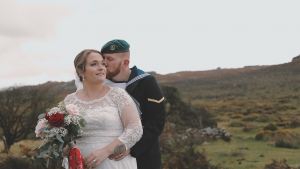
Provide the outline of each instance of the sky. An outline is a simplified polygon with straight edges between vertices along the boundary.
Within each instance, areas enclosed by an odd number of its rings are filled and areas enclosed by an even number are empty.
[[[78,53],[85,49],[93,49],[100,50],[105,43],[113,39],[124,39],[130,44],[131,58],[130,66],[136,66],[145,71],[155,71],[160,74],[165,74],[183,71],[191,71],[212,70],[218,67],[225,68],[238,68],[251,65],[272,65],[290,62],[292,58],[300,54],[300,9],[299,11],[300,1],[294,0],[287,1],[269,0],[216,0],[212,1],[196,0],[153,0],[149,1],[127,0],[111,1],[99,0],[0,0],[0,88],[16,85],[32,85],[41,84],[50,81],[69,81],[73,79],[75,71],[73,63],[74,59]]]

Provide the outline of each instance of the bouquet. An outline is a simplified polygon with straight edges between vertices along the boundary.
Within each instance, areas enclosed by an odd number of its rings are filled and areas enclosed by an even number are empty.
[[[35,159],[34,164],[38,165],[47,159],[47,165],[46,163],[47,168],[51,163],[56,161],[58,166],[61,162],[63,157],[62,153],[62,149],[69,143],[76,139],[81,137],[82,133],[82,127],[84,127],[86,123],[84,118],[80,115],[85,113],[81,107],[71,104],[65,105],[64,100],[58,104],[58,106],[46,111],[48,112],[38,116],[38,123],[35,129],[35,132],[30,135],[29,138],[43,139],[43,140],[40,146],[33,150],[41,150],[39,155]],[[73,146],[70,152],[80,153],[78,149]],[[68,164],[64,166],[68,169]],[[68,159],[65,158],[64,161]],[[76,165],[81,165],[80,163]],[[81,157],[81,154],[78,155]]]

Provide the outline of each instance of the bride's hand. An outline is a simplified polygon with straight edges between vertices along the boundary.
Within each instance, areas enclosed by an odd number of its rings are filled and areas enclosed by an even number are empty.
[[[68,145],[66,147],[62,149],[63,156],[68,157],[69,156],[70,148]]]
[[[97,150],[88,155],[83,161],[85,166],[88,166],[85,168],[91,168],[89,167],[93,166],[93,168],[97,167],[98,165],[106,159],[107,159],[109,155],[110,155],[108,151],[104,149],[100,149],[98,150]]]

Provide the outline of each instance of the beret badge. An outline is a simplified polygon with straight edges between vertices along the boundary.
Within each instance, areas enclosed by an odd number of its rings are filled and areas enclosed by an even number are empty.
[[[113,50],[111,51],[115,50],[115,45],[110,45],[110,50]]]

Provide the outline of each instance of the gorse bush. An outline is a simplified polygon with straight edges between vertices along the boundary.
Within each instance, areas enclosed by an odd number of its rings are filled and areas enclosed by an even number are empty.
[[[238,113],[238,114],[231,115],[231,118],[242,118],[243,116],[243,115]]]
[[[255,121],[260,119],[260,115],[255,113],[251,114],[242,118],[242,121]]]
[[[277,129],[277,128],[274,124],[270,123],[270,124],[264,127],[263,130],[267,130],[276,131]]]
[[[292,120],[290,126],[291,127],[299,127],[300,125],[300,120]]]
[[[232,122],[227,126],[232,127],[243,127],[244,125],[244,123],[240,122]]]
[[[299,149],[300,147],[300,136],[297,134],[293,134],[291,131],[287,130],[281,130],[273,131],[269,130],[265,130],[257,133],[255,137],[256,140],[263,140],[274,141],[276,147],[288,148]]]
[[[215,121],[228,121],[228,118],[227,118],[223,116],[217,116],[213,118]]]

